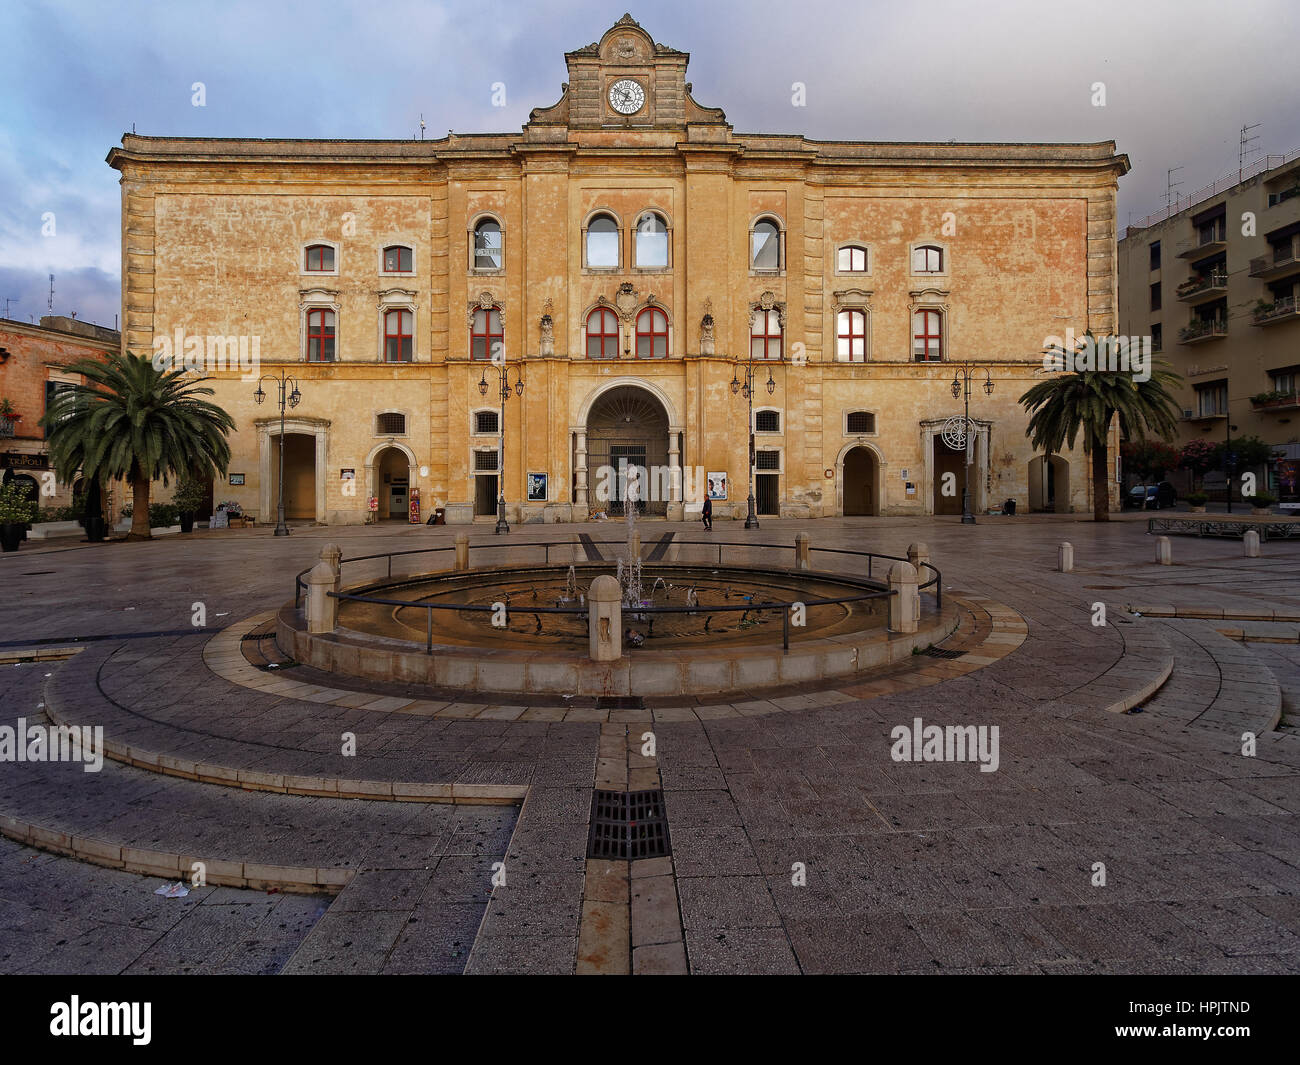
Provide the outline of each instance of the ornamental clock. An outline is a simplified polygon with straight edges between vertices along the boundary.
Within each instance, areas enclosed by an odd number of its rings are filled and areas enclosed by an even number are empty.
[[[622,115],[631,115],[640,111],[645,102],[645,91],[641,84],[634,80],[625,78],[616,81],[610,86],[608,94],[609,103],[613,110]]]

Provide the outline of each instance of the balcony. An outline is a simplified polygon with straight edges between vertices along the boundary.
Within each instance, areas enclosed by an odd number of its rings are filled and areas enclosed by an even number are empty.
[[[1213,319],[1195,320],[1179,331],[1179,344],[1190,344],[1219,339],[1227,335],[1227,322]]]
[[[1273,391],[1259,394],[1250,399],[1252,410],[1256,412],[1288,412],[1300,410],[1300,395],[1294,391],[1286,392]]]
[[[1270,192],[1268,195],[1267,205],[1270,207],[1277,206],[1287,201],[1300,195],[1300,181],[1296,184],[1277,192]]]
[[[1285,250],[1276,251],[1270,255],[1252,258],[1250,262],[1249,276],[1266,280],[1272,280],[1296,273],[1300,273],[1300,258],[1293,247]]]
[[[1300,317],[1300,309],[1295,296],[1275,300],[1273,303],[1266,303],[1255,308],[1253,318],[1253,324],[1257,326],[1265,326],[1288,320],[1293,320]]]
[[[1213,254],[1227,251],[1226,230],[1220,228],[1210,239],[1202,241],[1199,236],[1195,237],[1181,250],[1177,254],[1177,258],[1199,258]]]
[[[15,435],[15,430],[17,423],[17,419],[3,416],[0,416],[0,438],[13,438]]]
[[[1177,286],[1177,298],[1181,301],[1194,304],[1223,296],[1227,291],[1228,277],[1226,272],[1199,275]]]

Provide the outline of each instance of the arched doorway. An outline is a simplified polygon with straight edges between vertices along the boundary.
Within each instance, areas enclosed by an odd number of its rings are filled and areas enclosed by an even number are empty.
[[[1044,455],[1033,458],[1028,465],[1029,507],[1030,511],[1065,513],[1070,512],[1070,469],[1068,461],[1058,455]]]
[[[317,495],[316,484],[316,440],[314,436],[298,433],[286,433],[284,440],[284,503],[286,520],[318,521],[316,510]],[[280,454],[281,439],[278,435],[272,438],[272,507],[277,506],[279,497]]]
[[[858,446],[853,448],[845,455],[843,463],[843,512],[845,516],[874,516],[879,514],[878,494],[879,486],[879,474],[878,463],[875,453],[867,447]]]
[[[670,497],[670,483],[668,446],[669,418],[663,406],[651,392],[634,385],[612,388],[599,396],[591,406],[586,425],[588,483],[591,487],[591,506],[595,509],[605,509],[612,517],[624,514],[628,468],[641,467],[642,498],[638,500],[638,513],[665,515]]]
[[[410,460],[404,451],[391,446],[384,449],[377,457],[375,463],[378,506],[377,516],[379,520],[407,520],[409,516],[410,490]]]

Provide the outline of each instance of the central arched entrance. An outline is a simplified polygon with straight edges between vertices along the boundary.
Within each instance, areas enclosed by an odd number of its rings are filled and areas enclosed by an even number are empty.
[[[592,404],[586,423],[588,483],[591,487],[592,509],[605,509],[612,517],[624,514],[628,468],[634,466],[642,468],[643,498],[638,500],[638,513],[665,515],[671,497],[668,448],[669,418],[664,406],[651,392],[635,385],[622,385],[604,392]]]
[[[851,449],[843,459],[843,512],[845,516],[876,516],[879,512],[878,501],[879,476],[876,455],[870,448],[859,446]]]

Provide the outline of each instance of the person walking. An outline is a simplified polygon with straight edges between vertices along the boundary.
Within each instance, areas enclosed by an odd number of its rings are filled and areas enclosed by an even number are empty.
[[[703,503],[702,514],[702,521],[707,531],[712,531],[712,524],[713,508],[712,501],[707,495]]]

